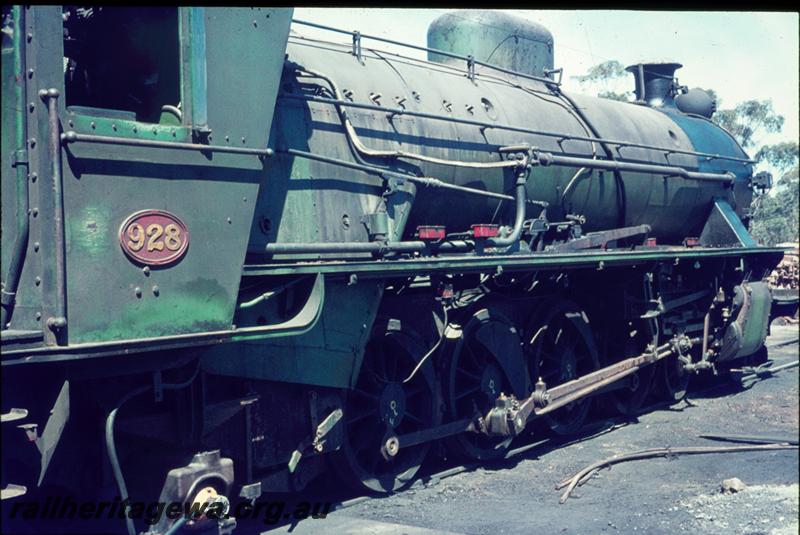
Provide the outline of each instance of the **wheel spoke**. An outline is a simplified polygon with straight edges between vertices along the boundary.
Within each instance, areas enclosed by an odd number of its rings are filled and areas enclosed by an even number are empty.
[[[545,358],[543,359],[555,362],[560,362],[561,360],[561,356],[551,352],[540,351],[540,357]]]
[[[354,388],[352,391],[353,393],[369,399],[378,400],[380,399],[380,395],[371,393],[365,391],[358,388]]]
[[[456,371],[461,374],[472,379],[477,381],[480,382],[481,378],[479,375],[469,372],[468,372],[462,368],[458,368]]]
[[[422,387],[413,389],[407,390],[405,392],[406,399],[414,398],[422,394],[427,394],[430,392],[428,388]]]
[[[579,306],[567,300],[555,300],[542,305],[547,312],[542,321],[534,327],[538,328],[547,325],[547,330],[539,335],[537,342],[531,348],[532,362],[539,365],[529,367],[531,380],[535,382],[540,378],[549,385],[557,385],[590,372],[594,369],[594,361],[591,333],[588,329],[583,329],[581,323],[583,314]],[[586,416],[591,400],[585,397],[549,414],[545,418],[557,434],[569,434],[578,430]],[[536,328],[531,328],[530,332],[536,332]]]
[[[553,369],[543,373],[540,371],[539,375],[543,380],[546,379],[550,378],[558,374],[560,370],[556,369]]]
[[[575,351],[579,343],[579,341],[577,337],[571,339],[567,339],[566,346],[563,350],[563,353],[568,353],[572,352],[580,355],[580,353],[576,353]]]
[[[377,406],[373,406],[373,407],[365,411],[361,412],[357,412],[351,417],[346,420],[348,424],[354,423],[362,420],[370,416],[378,415],[378,410]]]
[[[387,357],[383,340],[378,346],[380,348],[377,354],[375,355],[376,359],[376,371],[379,378],[385,382],[390,382],[390,378],[387,371]]]
[[[404,412],[404,418],[408,418],[413,421],[419,424],[423,424],[423,420],[419,417],[410,412],[407,408]]]
[[[482,368],[481,363],[478,357],[471,347],[471,344],[466,341],[465,342],[463,347],[466,349],[467,354],[470,356],[470,359],[475,369],[479,370]],[[464,362],[459,363],[463,364]],[[463,355],[463,350],[462,353]]]
[[[387,377],[391,380],[403,380],[398,377],[399,358],[398,353],[398,347],[390,348],[388,354],[392,356],[388,358],[390,364],[387,368]]]
[[[476,387],[468,389],[455,396],[455,400],[457,401],[471,395],[480,391],[480,387],[476,385]]]
[[[363,465],[367,472],[372,475],[376,475],[376,470],[380,459],[380,455],[376,455],[372,450],[368,450],[367,459],[365,465]],[[372,447],[374,448],[374,444]]]
[[[412,331],[388,330],[384,318],[376,321],[367,345],[360,375],[355,388],[350,391],[349,404],[350,410],[345,414],[344,431],[346,435],[333,467],[345,481],[360,488],[380,492],[392,492],[407,483],[421,465],[429,449],[430,444],[421,444],[412,448],[405,448],[390,462],[385,460],[381,452],[383,437],[391,430],[381,411],[380,401],[383,397],[387,388],[397,396],[400,388],[405,399],[402,421],[392,431],[400,435],[435,426],[439,420],[437,401],[433,395],[434,387],[425,379],[431,379],[433,374],[423,374],[421,369],[408,384],[401,383],[416,366],[415,354],[410,348],[425,347],[422,339]],[[406,343],[407,338],[412,345]]]

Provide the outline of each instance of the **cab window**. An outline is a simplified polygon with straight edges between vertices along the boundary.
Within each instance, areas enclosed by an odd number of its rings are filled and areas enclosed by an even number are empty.
[[[120,7],[68,6],[63,9],[64,31],[64,69],[66,105],[69,111],[90,115],[126,119],[150,123],[181,124],[181,110],[179,17],[177,8],[146,7]]]

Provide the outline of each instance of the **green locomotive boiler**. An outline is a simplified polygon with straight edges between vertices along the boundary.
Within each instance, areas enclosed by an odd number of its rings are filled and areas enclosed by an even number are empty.
[[[426,457],[440,455],[482,460],[503,456],[513,444],[540,432],[568,434],[578,432],[593,406],[624,413],[636,411],[649,395],[681,400],[691,376],[762,357],[771,300],[764,278],[782,257],[782,250],[758,247],[746,230],[751,198],[770,186],[730,134],[710,121],[714,105],[705,93],[678,85],[673,62],[633,65],[637,102],[625,103],[566,93],[553,63],[553,36],[539,25],[491,12],[441,17],[429,28],[427,58],[384,51],[386,39],[294,20],[290,9],[4,6],[2,41],[2,418],[3,506],[50,493],[178,501],[254,499],[266,492],[301,491],[313,478],[338,476],[363,491],[392,492],[411,482]],[[119,532],[162,534],[181,527],[165,517],[155,525],[119,520]],[[229,532],[236,522],[191,519],[215,532]],[[329,32],[330,42],[301,36],[309,25]]]

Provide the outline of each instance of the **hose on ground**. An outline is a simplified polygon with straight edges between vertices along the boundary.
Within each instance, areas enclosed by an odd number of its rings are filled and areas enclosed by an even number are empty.
[[[564,504],[575,488],[587,482],[595,472],[604,467],[624,462],[659,457],[671,457],[681,455],[694,455],[751,451],[798,450],[798,445],[780,444],[762,444],[764,445],[719,447],[703,447],[655,448],[624,454],[615,455],[606,459],[594,463],[581,470],[574,475],[562,481],[556,487],[556,491],[567,486],[558,503]]]

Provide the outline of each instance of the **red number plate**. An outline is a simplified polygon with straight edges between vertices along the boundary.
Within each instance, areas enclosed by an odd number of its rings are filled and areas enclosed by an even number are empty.
[[[121,246],[126,255],[136,262],[151,266],[161,266],[176,262],[185,254],[189,243],[189,232],[185,224],[176,216],[168,212],[159,210],[143,210],[130,215],[121,226],[119,236]]]

